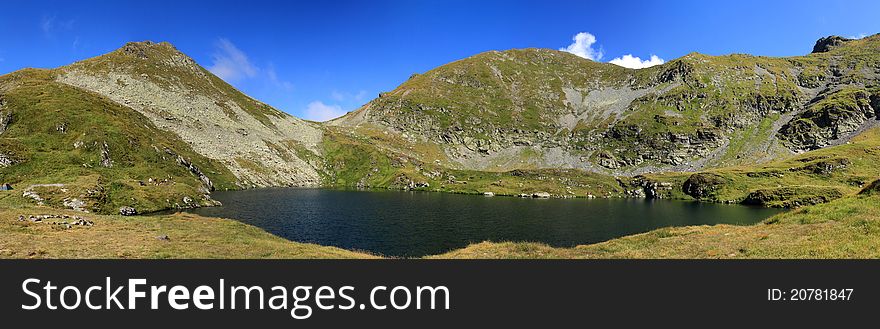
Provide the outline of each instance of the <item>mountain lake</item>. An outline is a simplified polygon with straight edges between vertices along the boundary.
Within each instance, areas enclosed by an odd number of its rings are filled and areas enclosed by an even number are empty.
[[[291,188],[267,188],[238,191],[217,191],[211,195],[224,206],[186,210],[200,215],[233,219],[259,227],[271,233],[293,241],[313,243],[395,257],[416,257],[441,253],[483,241],[541,242],[559,248],[600,242],[664,227],[696,225],[730,224],[743,225],[754,224],[784,210],[746,206],[677,201],[616,198],[541,199],[498,196],[493,197],[433,192],[389,191],[369,191]]]

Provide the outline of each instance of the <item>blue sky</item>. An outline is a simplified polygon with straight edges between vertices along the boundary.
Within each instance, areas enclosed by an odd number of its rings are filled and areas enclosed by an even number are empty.
[[[835,34],[856,37],[880,32],[880,2],[874,1],[551,1],[278,1],[274,2],[254,1],[34,1],[6,0],[0,11],[0,75],[26,67],[56,67],[114,50],[128,41],[167,41],[248,94],[295,116],[321,120],[357,108],[381,92],[391,90],[413,74],[488,50],[534,47],[565,49],[596,60],[643,66],[673,59],[693,51],[715,55],[739,53],[773,56],[806,55],[819,37]]]

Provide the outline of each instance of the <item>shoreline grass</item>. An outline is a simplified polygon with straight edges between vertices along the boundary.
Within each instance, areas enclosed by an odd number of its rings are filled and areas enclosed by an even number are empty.
[[[669,227],[592,244],[565,248],[557,248],[538,243],[524,242],[482,242],[441,254],[422,257],[426,259],[719,259],[752,258],[778,259],[827,258],[880,258],[880,212],[876,211],[880,203],[880,196],[868,193],[841,198],[828,203],[804,207],[773,216],[758,224]],[[388,258],[369,253],[291,241],[271,234],[259,228],[230,219],[206,217],[185,213],[130,217],[90,214],[26,205],[19,207],[2,206],[0,214],[0,258],[112,258],[117,259],[134,258],[157,259],[181,258],[264,259],[373,259]],[[74,226],[70,229],[47,222],[34,223],[27,220],[28,215],[61,214],[82,216],[94,222],[94,227]],[[25,221],[18,221],[18,215],[24,215]]]

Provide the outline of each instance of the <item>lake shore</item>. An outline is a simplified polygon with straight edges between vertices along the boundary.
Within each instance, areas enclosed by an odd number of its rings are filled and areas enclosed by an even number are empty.
[[[270,258],[383,258],[368,253],[290,241],[270,234],[256,227],[227,219],[205,217],[189,214],[126,217],[111,215],[93,215],[44,207],[19,206],[0,208],[0,258],[235,258],[261,259]],[[599,243],[568,248],[555,248],[536,243],[484,242],[426,258],[490,258],[495,259],[524,258],[880,258],[880,216],[877,210],[880,198],[872,194],[846,197],[829,203],[801,208],[774,216],[756,225],[742,226],[720,225],[665,228]],[[74,226],[70,228],[43,222],[19,221],[18,215],[60,214],[79,215],[95,223],[91,227]]]
[[[242,191],[216,192],[214,197],[226,206],[185,210],[202,216],[234,219],[262,228],[268,232],[290,240],[335,246],[345,249],[362,250],[394,257],[419,257],[442,253],[484,241],[515,241],[543,243],[555,247],[569,247],[600,242],[664,227],[696,225],[730,224],[743,225],[753,224],[784,210],[748,206],[715,204],[687,201],[634,198],[588,199],[491,197],[419,191],[375,190],[363,191],[353,190],[267,188]]]

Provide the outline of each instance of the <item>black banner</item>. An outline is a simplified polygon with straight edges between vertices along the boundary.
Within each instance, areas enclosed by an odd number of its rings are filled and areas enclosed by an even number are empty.
[[[226,327],[244,326],[335,327],[346,325],[389,328],[400,327],[475,326],[508,327],[589,327],[600,324],[626,326],[635,324],[713,327],[717,325],[818,324],[825,322],[837,326],[872,317],[880,299],[880,261],[657,261],[653,260],[545,261],[307,260],[230,261],[198,260],[153,261],[141,260],[0,260],[0,313],[4,323],[18,323],[37,328],[53,325],[124,326],[133,324],[177,327],[187,325]],[[142,295],[129,304],[130,291]]]

